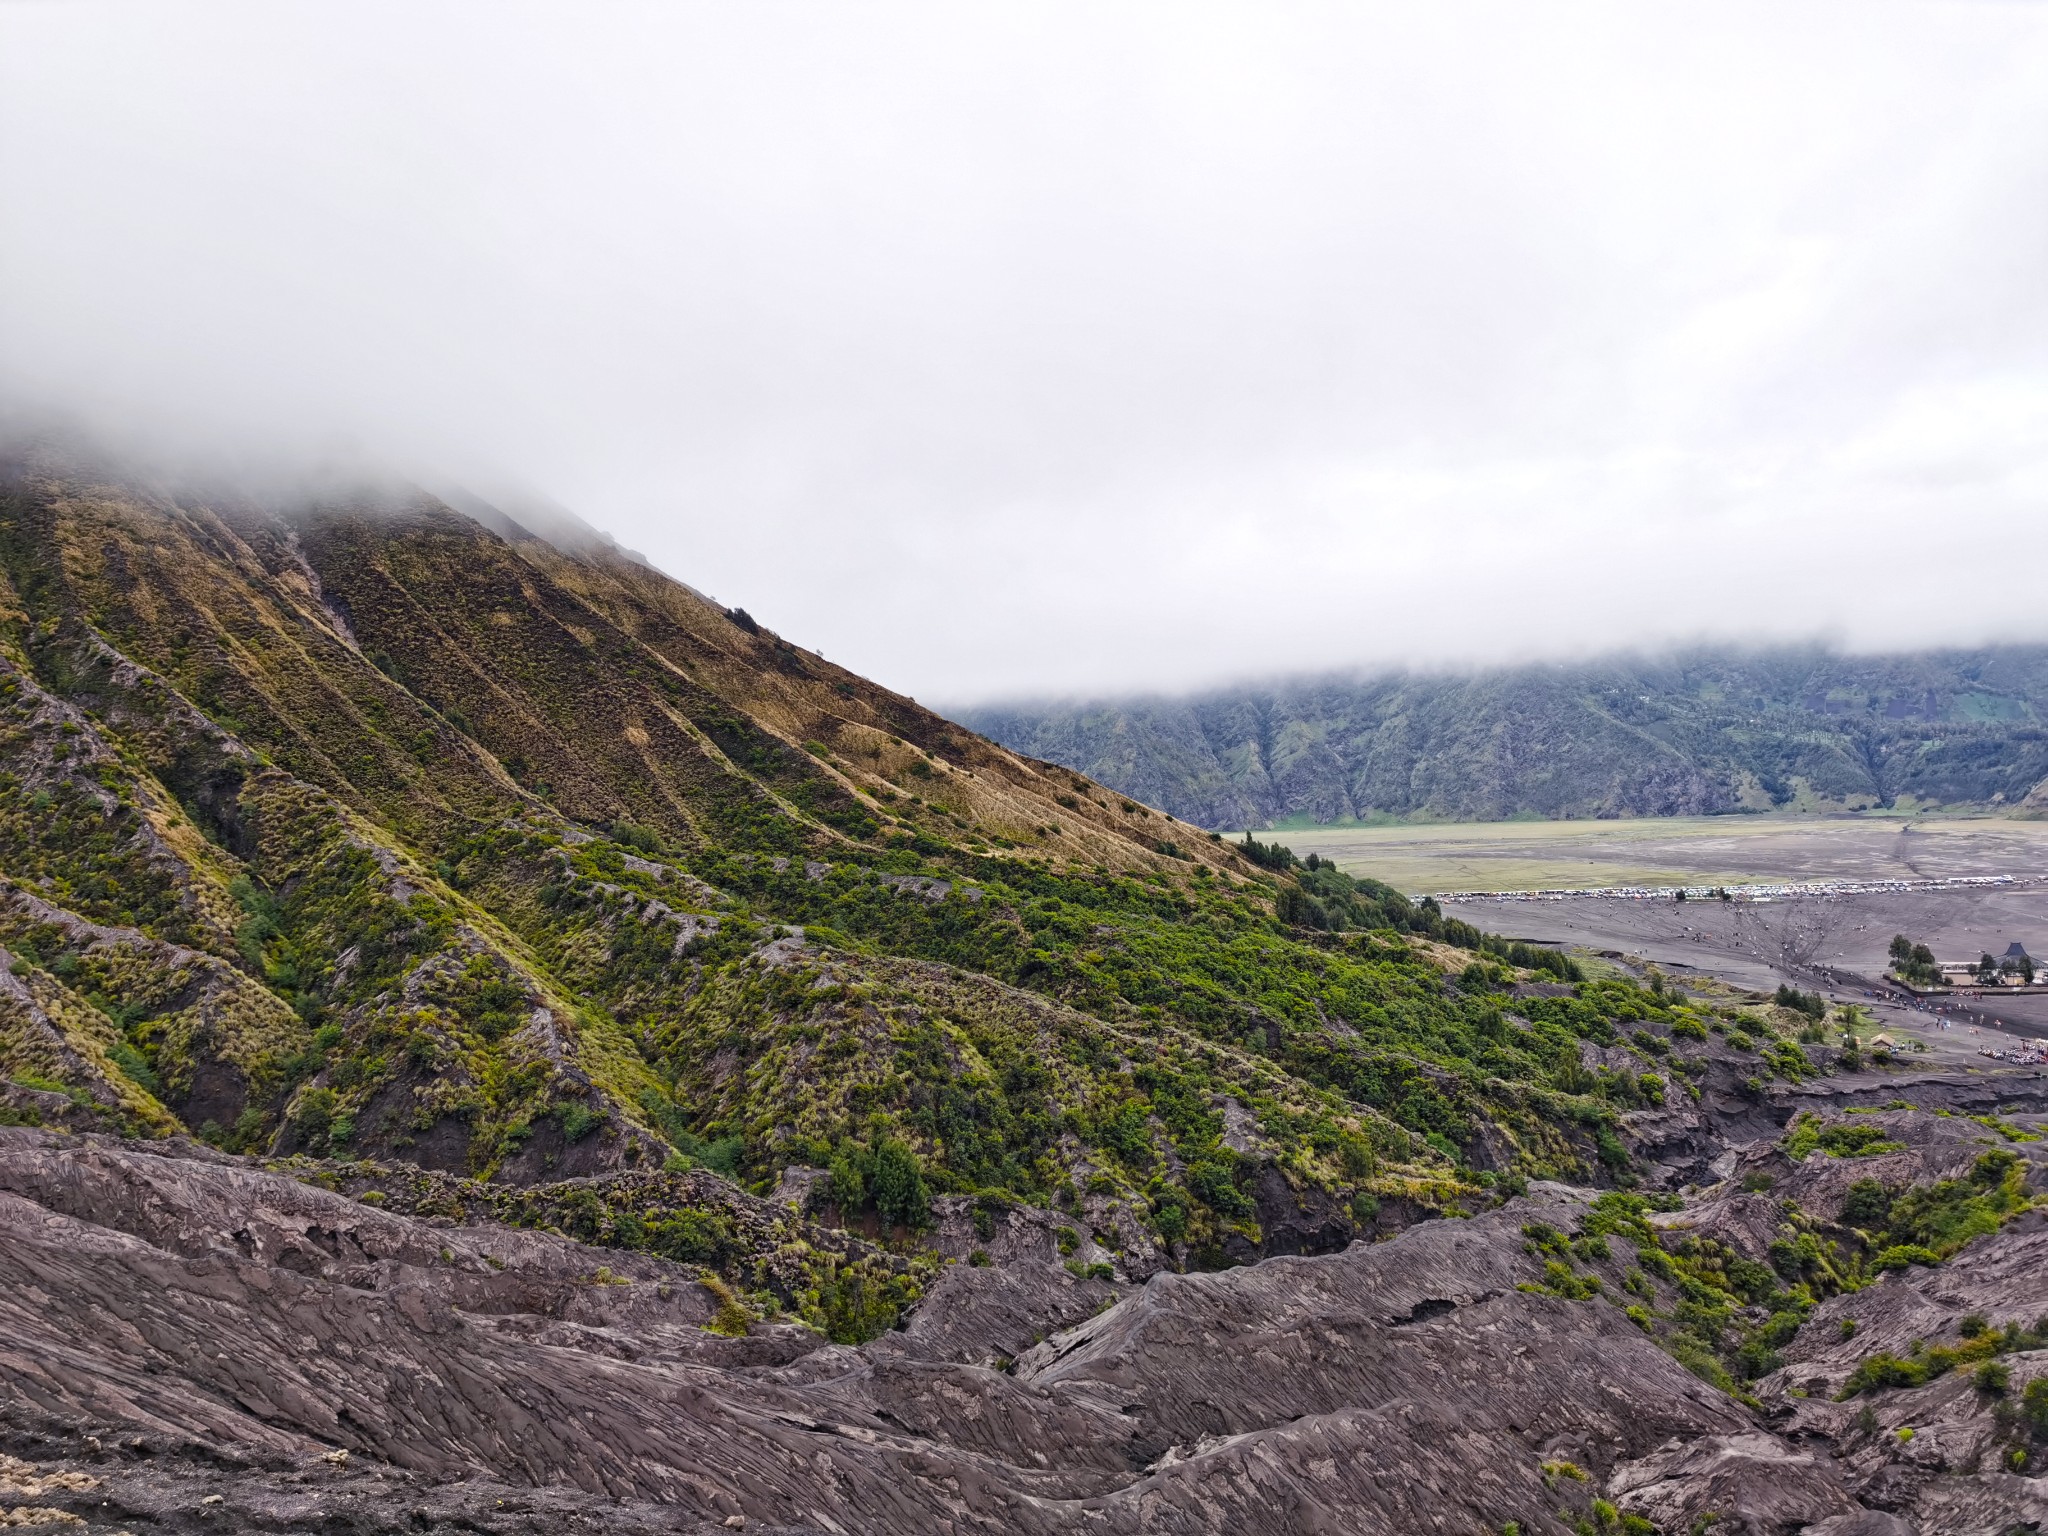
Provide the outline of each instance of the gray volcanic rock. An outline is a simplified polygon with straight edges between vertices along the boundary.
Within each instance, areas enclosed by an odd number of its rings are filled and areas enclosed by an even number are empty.
[[[560,1486],[722,1521],[731,1515],[820,1530],[1214,1530],[1220,1521],[1394,1521],[1404,1530],[1461,1529],[1543,1510],[1543,1458],[1566,1454],[1598,1469],[1674,1435],[1740,1429],[1744,1412],[1671,1361],[1610,1308],[1515,1291],[1536,1269],[1519,1238],[1523,1218],[1567,1219],[1582,1201],[1561,1189],[1468,1222],[1431,1222],[1387,1243],[1214,1275],[1163,1275],[1107,1313],[1027,1354],[1015,1375],[912,1357],[920,1335],[818,1354],[775,1371],[708,1363],[681,1343],[707,1311],[690,1270],[645,1257],[602,1255],[626,1286],[589,1284],[599,1253],[543,1234],[446,1227],[383,1212],[213,1154],[189,1157],[20,1130],[0,1133],[1,1204],[0,1355],[14,1424],[257,1464],[275,1477],[339,1449],[438,1485],[453,1477]]]
[[[1026,1206],[1013,1206],[988,1218],[989,1235],[983,1238],[973,1225],[972,1200],[948,1196],[935,1202],[936,1228],[930,1239],[940,1253],[959,1262],[949,1265],[902,1329],[876,1342],[916,1357],[997,1366],[1037,1343],[1050,1332],[1083,1321],[1114,1301],[1121,1289],[1115,1281],[1089,1276],[1085,1271],[1114,1257],[1088,1234],[1090,1222]],[[1164,1265],[1153,1243],[1144,1240],[1115,1256],[1124,1272],[1137,1269],[1139,1279]],[[1072,1260],[1083,1272],[1070,1271],[1059,1247],[1063,1231],[1073,1244]]]
[[[1879,1351],[1905,1355],[1915,1340],[1954,1345],[1962,1342],[1958,1324],[1964,1316],[1979,1315],[1995,1328],[2014,1322],[2026,1327],[2048,1315],[2048,1231],[2039,1210],[2019,1219],[1994,1239],[1976,1242],[1938,1268],[1910,1268],[1889,1273],[1864,1290],[1831,1298],[1816,1308],[1809,1324],[1784,1351],[1787,1363],[1777,1375],[1800,1386],[1811,1397],[1839,1389],[1856,1363]],[[1843,1323],[1854,1321],[1854,1333],[1844,1336]]]
[[[20,1507],[72,1511],[98,1531],[339,1530],[913,1532],[1486,1532],[1565,1533],[1603,1518],[1597,1497],[1664,1532],[1690,1532],[1711,1513],[1715,1532],[1997,1536],[2048,1516],[2039,1480],[2013,1468],[2010,1420],[1961,1373],[1844,1403],[1830,1396],[1872,1351],[1959,1340],[1965,1314],[2030,1326],[2047,1308],[2048,1224],[2031,1212],[1937,1268],[1911,1267],[1817,1306],[1747,1405],[1680,1365],[1619,1305],[1645,1283],[1626,1251],[1578,1243],[1580,1298],[1544,1267],[1554,1241],[1585,1226],[1594,1194],[1551,1184],[1470,1219],[1427,1220],[1385,1240],[1213,1273],[1154,1272],[1139,1286],[1068,1271],[1055,1213],[942,1202],[934,1241],[951,1261],[902,1329],[852,1349],[790,1324],[756,1324],[743,1339],[707,1331],[716,1303],[694,1267],[483,1221],[400,1214],[192,1144],[0,1128],[0,1450],[23,1460],[0,1467]],[[1853,1178],[1928,1179],[1959,1173],[2003,1136],[1964,1117],[1889,1110],[1864,1117],[1903,1149],[1873,1157],[1789,1159],[1775,1141],[1736,1149],[1734,1177],[1657,1221],[1672,1242],[1718,1240],[1731,1254],[1768,1255],[1794,1199],[1825,1221]],[[2007,1353],[2011,1401],[2048,1372],[2048,1349]],[[1072,1255],[1084,1267],[1110,1258],[1080,1237]]]
[[[1840,1469],[1814,1450],[1795,1447],[1769,1433],[1752,1432],[1672,1440],[1650,1455],[1616,1469],[1608,1484],[1620,1507],[1651,1520],[1662,1530],[1689,1530],[1708,1513],[1719,1515],[1719,1523],[1752,1530],[1800,1529],[1812,1523],[1855,1514],[1858,1508],[1842,1486]]]
[[[1805,1536],[1916,1536],[1915,1526],[1902,1518],[1886,1512],[1864,1509],[1852,1513],[1834,1516],[1806,1528]]]

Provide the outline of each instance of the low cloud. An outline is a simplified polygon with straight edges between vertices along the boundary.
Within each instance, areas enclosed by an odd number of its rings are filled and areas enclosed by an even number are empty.
[[[1861,648],[2048,636],[2038,541],[2048,488],[2048,11],[2038,6],[1095,8],[397,6],[121,8],[77,4],[0,9],[0,388],[11,411],[87,421],[99,433],[272,459],[359,455],[432,481],[550,496],[675,574],[875,677],[934,701],[1180,686],[1281,671],[1518,660],[1697,638],[1832,637]]]

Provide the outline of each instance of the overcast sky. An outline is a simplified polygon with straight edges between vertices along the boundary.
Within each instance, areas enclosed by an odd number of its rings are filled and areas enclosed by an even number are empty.
[[[1829,637],[1862,648],[2048,636],[2048,5],[2030,4],[1237,5],[374,5],[0,5],[0,400],[126,430],[298,454],[349,444],[410,472],[550,495],[673,573],[826,655],[933,703],[1154,688],[1390,662],[1494,662],[1699,637]]]

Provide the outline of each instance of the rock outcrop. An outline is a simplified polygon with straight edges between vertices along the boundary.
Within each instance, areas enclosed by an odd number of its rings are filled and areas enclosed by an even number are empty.
[[[1550,1184],[1472,1218],[1424,1221],[1384,1241],[1209,1273],[1156,1272],[1140,1286],[1066,1271],[1045,1213],[1010,1209],[980,1239],[955,1205],[933,1241],[956,1254],[903,1327],[856,1348],[775,1319],[721,1326],[721,1290],[696,1267],[501,1224],[383,1210],[299,1177],[188,1142],[0,1128],[0,1415],[14,1479],[44,1508],[103,1530],[758,1530],[800,1532],[1456,1532],[1606,1528],[1998,1536],[2048,1515],[2011,1404],[2048,1373],[2048,1342],[2007,1354],[1997,1399],[1955,1370],[1911,1388],[1836,1400],[1860,1362],[2048,1313],[2048,1226],[2026,1211],[1938,1267],[1910,1266],[1815,1306],[1747,1403],[1684,1367],[1621,1302],[1658,1294],[1618,1246],[1576,1240],[1576,1291],[1546,1258],[1597,1209],[1594,1192]],[[2035,1154],[2028,1129],[1904,1109],[1866,1117],[1901,1149],[1863,1158],[1790,1157],[1777,1141],[1739,1151],[1744,1169],[1776,1168],[1768,1193],[1732,1178],[1653,1221],[1662,1243],[1765,1252],[1786,1212],[1835,1203],[1843,1169],[1908,1185],[1955,1176],[2000,1145]]]

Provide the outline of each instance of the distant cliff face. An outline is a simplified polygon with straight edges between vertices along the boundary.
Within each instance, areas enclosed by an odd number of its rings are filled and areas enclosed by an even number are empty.
[[[2048,777],[2048,646],[1858,659],[1819,651],[1697,652],[1662,661],[1621,660],[1453,677],[1324,678],[1190,696],[1076,704],[985,706],[955,712],[962,723],[1016,750],[1066,765],[1203,827],[1240,828],[1299,818],[1322,822],[1387,815],[1471,819],[1682,815],[1801,806],[2020,804]]]

